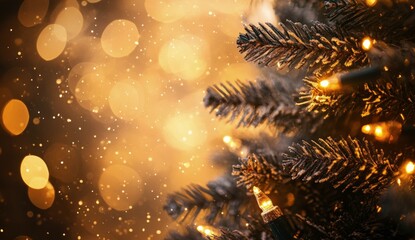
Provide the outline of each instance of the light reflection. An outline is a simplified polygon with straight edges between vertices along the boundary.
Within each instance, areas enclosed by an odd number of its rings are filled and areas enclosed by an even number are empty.
[[[175,75],[185,80],[194,80],[202,76],[205,72],[209,63],[209,52],[207,44],[204,40],[196,36],[192,35],[183,35],[169,41],[164,44],[159,53],[159,63],[163,70],[169,73],[173,73]]]
[[[104,200],[110,207],[115,209],[119,211],[124,211],[129,210],[133,208],[133,206],[137,204],[142,191],[141,188],[142,186],[141,179],[137,172],[133,169],[127,166],[123,165],[111,165],[103,171],[99,179],[99,190],[101,195]]]
[[[18,19],[23,26],[27,27],[31,27],[41,23],[45,17],[48,9],[49,4],[49,0],[39,0],[35,1],[31,0],[24,0],[20,6],[18,13]]]
[[[56,24],[49,24],[42,30],[38,37],[36,45],[37,50],[39,54],[44,60],[49,61],[54,59],[58,57],[63,51],[66,45],[67,38],[67,34],[66,30],[63,26]]]
[[[28,155],[22,160],[20,168],[20,173],[23,180],[28,187],[35,189],[40,189],[44,188],[47,184],[49,180],[49,173],[48,168],[44,161],[40,157],[33,155]]]
[[[177,190],[190,182],[203,184],[222,171],[208,164],[210,143],[221,138],[225,129],[229,132],[230,126],[218,121],[202,107],[203,90],[214,82],[234,80],[251,80],[256,78],[258,71],[253,65],[245,63],[234,44],[235,38],[243,29],[240,18],[250,4],[250,0],[201,1],[197,0],[135,1],[64,0],[48,5],[47,15],[26,24],[43,24],[31,29],[21,28],[12,30],[11,51],[25,64],[30,65],[29,77],[13,77],[10,89],[12,97],[21,96],[34,115],[26,130],[28,134],[20,137],[10,137],[19,149],[19,153],[41,152],[57,195],[52,206],[38,217],[35,205],[27,216],[32,220],[39,218],[42,222],[40,228],[59,220],[66,224],[66,218],[59,218],[64,210],[74,227],[63,232],[59,229],[47,233],[77,239],[143,239],[157,237],[163,238],[170,231],[166,226],[170,220],[160,211],[163,199],[167,193]],[[152,213],[150,223],[142,213],[147,211]],[[38,39],[39,48],[29,48]],[[58,30],[46,30],[57,23]],[[13,213],[11,217],[21,217]]]
[[[34,205],[38,208],[44,210],[49,208],[53,205],[55,198],[55,190],[53,186],[49,181],[46,186],[44,188],[40,189],[35,189],[29,188],[28,190],[28,194],[29,198],[33,205]]]
[[[112,111],[115,115],[121,119],[128,121],[132,121],[138,119],[139,115],[140,105],[140,99],[139,94],[135,87],[127,83],[123,82],[117,82],[112,88],[109,94],[109,105]]]
[[[13,99],[8,102],[7,102],[2,111],[1,119],[2,121],[2,125],[6,131],[10,133],[12,135],[20,135],[26,128],[28,124],[30,116],[29,117],[29,112],[24,102],[21,101],[17,99]]]
[[[124,57],[130,54],[135,49],[138,44],[139,37],[139,33],[135,24],[128,20],[122,19],[111,21],[104,30],[101,37],[101,44],[104,51],[109,55],[113,57]]]
[[[55,23],[62,26],[66,29],[67,35],[67,39],[70,40],[77,36],[80,32],[83,26],[83,16],[79,10],[77,8],[73,7],[65,7],[58,15],[55,21]]]

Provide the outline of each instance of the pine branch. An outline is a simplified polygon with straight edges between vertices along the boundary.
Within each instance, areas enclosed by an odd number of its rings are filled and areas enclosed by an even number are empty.
[[[234,121],[239,118],[238,126],[257,126],[265,123],[275,127],[281,132],[285,133],[307,131],[314,131],[321,124],[321,120],[317,118],[313,114],[303,110],[294,104],[294,100],[290,98],[290,92],[275,83],[272,86],[264,81],[259,81],[255,83],[249,82],[247,84],[237,81],[235,87],[232,83],[216,85],[208,88],[204,101],[205,107],[211,108],[211,111],[216,110],[216,115],[220,118],[228,118],[230,122]],[[306,129],[299,129],[300,121],[307,121],[309,124]]]
[[[248,61],[254,61],[261,65],[282,67],[287,67],[291,69],[299,69],[306,65],[308,70],[316,75],[327,75],[340,69],[346,69],[368,64],[368,60],[367,56],[359,46],[359,40],[352,36],[338,29],[316,22],[310,27],[297,23],[287,21],[286,24],[280,24],[282,31],[269,23],[265,25],[259,23],[259,27],[252,25],[245,27],[246,33],[240,34],[237,43],[241,53],[245,53],[245,59]]]
[[[268,191],[272,191],[276,188],[275,184],[282,182],[283,178],[282,174],[282,168],[281,164],[276,156],[272,155],[264,156],[258,156],[254,154],[239,160],[240,164],[233,165],[233,170],[232,175],[236,176],[237,182],[237,186],[244,186],[250,190],[255,186],[256,186],[267,192]]]
[[[337,1],[325,1],[326,10],[325,14],[327,17],[336,27],[344,29],[361,37],[366,36],[370,36],[376,39],[394,43],[398,43],[402,40],[414,40],[415,22],[415,13],[412,8],[413,8],[414,1],[380,1],[374,6],[368,6],[364,0],[341,0]]]
[[[218,223],[222,226],[225,226],[229,224],[239,224],[240,219],[246,212],[245,206],[249,200],[245,197],[246,192],[238,188],[231,177],[225,176],[215,181],[212,181],[207,184],[207,188],[193,184],[179,192],[174,193],[168,196],[164,208],[173,219],[182,222],[194,222],[196,218],[203,217],[206,222],[210,224]]]
[[[411,124],[415,123],[415,91],[415,82],[404,78],[397,72],[398,76],[390,75],[383,73],[382,78],[373,83],[369,83],[363,86],[357,87],[350,92],[341,92],[327,93],[319,87],[318,79],[310,79],[306,80],[307,88],[301,91],[298,104],[307,106],[308,111],[317,112],[323,114],[325,118],[330,117],[334,117],[335,119],[346,118],[353,116],[369,117],[378,121],[397,120]]]
[[[366,140],[361,140],[349,138],[336,141],[329,137],[326,139],[320,139],[310,143],[305,141],[301,144],[296,144],[289,148],[289,152],[283,155],[283,164],[291,174],[293,179],[300,179],[305,182],[328,183],[333,187],[343,192],[350,190],[354,192],[360,191],[366,194],[376,192],[386,188],[393,181],[393,177],[397,169],[397,165],[403,161],[403,155],[387,156],[382,149],[377,149]]]

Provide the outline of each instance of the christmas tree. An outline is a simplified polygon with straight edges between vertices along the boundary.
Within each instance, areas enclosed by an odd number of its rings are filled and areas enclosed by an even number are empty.
[[[267,23],[249,24],[237,38],[236,44],[246,60],[258,65],[267,78],[248,81],[237,80],[209,87],[204,98],[205,106],[220,119],[226,119],[239,127],[257,127],[265,124],[275,134],[252,138],[226,136],[227,150],[214,156],[215,163],[227,165],[228,170],[224,177],[209,182],[207,186],[191,185],[168,196],[165,209],[170,216],[187,227],[184,231],[171,232],[168,239],[347,239],[407,239],[415,236],[415,230],[411,227],[415,221],[414,170],[414,160],[415,88],[415,0],[352,0],[298,1],[274,1],[274,12],[280,20],[279,25]],[[252,1],[252,8],[263,1]]]

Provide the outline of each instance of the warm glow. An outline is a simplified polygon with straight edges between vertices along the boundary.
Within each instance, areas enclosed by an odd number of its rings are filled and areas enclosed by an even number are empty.
[[[100,70],[95,72],[87,73],[80,78],[75,87],[74,92],[76,99],[80,104],[83,107],[95,113],[99,113],[107,106],[108,102],[108,98],[110,91],[112,87],[112,83]]]
[[[123,19],[119,19],[113,21],[107,25],[102,34],[101,39],[101,44],[103,49],[105,53],[113,57],[123,57],[127,56],[134,51],[139,42],[138,41],[140,36],[136,26],[133,22]]]
[[[374,136],[377,141],[385,142],[389,142],[389,143],[397,141],[401,133],[402,129],[402,124],[398,122],[394,121],[390,121],[386,122],[382,122],[364,125],[361,129],[362,133]]]
[[[62,53],[65,48],[67,39],[67,34],[66,30],[63,26],[56,24],[50,24],[45,27],[41,32],[38,37],[36,45],[37,50],[39,54],[44,60],[49,61],[54,59],[58,57]]]
[[[111,109],[114,114],[119,118],[126,121],[132,121],[139,118],[140,103],[140,99],[139,94],[136,88],[130,84],[122,82],[117,82],[112,88],[109,94],[108,102]]]
[[[370,134],[370,133],[372,130],[371,126],[368,124],[366,125],[364,125],[361,130],[362,132],[362,133],[366,134]]]
[[[270,198],[257,187],[254,186],[253,189],[254,194],[256,198],[257,202],[259,206],[262,210],[264,212],[271,210],[274,206]]]
[[[211,237],[215,235],[215,230],[208,227],[207,226],[199,225],[196,229],[202,234],[206,237]]]
[[[62,26],[66,29],[67,35],[68,40],[72,39],[77,36],[80,32],[82,28],[83,24],[83,16],[82,14],[77,8],[73,7],[65,7],[59,14],[56,19],[55,23]]]
[[[208,66],[209,54],[209,50],[205,41],[197,36],[189,35],[182,35],[165,43],[160,50],[159,55],[159,63],[165,72],[173,74],[185,80],[194,80],[200,78],[205,72]]]
[[[35,0],[37,1],[29,0],[24,0],[20,6],[18,13],[18,19],[23,26],[27,27],[31,27],[36,25],[42,23],[43,20],[47,12],[49,4],[49,0]]]
[[[264,0],[260,1],[252,2],[249,11],[246,15],[247,15],[247,22],[252,24],[256,24],[259,22],[268,22],[273,24],[277,24],[278,20],[277,16],[275,15],[274,6],[274,1],[270,0]]]
[[[52,206],[55,199],[55,190],[53,186],[49,181],[46,186],[44,188],[40,189],[35,189],[29,188],[28,190],[28,194],[29,198],[33,205],[40,209],[47,209],[51,207]]]
[[[123,211],[127,210],[132,209],[133,206],[137,204],[142,193],[142,184],[141,179],[137,172],[130,167],[123,165],[112,165],[105,169],[102,173],[99,179],[99,190],[102,197],[107,204],[111,207],[119,211]]]
[[[320,86],[324,88],[327,88],[329,85],[329,81],[328,80],[324,80],[320,82]]]
[[[260,193],[261,191],[258,187],[254,186],[253,189],[254,194],[256,195]]]
[[[242,145],[242,144],[241,140],[236,138],[232,138],[231,136],[224,136],[223,138],[223,142],[228,146],[230,150],[234,150],[239,151]]]
[[[166,23],[170,23],[178,20],[184,17],[187,13],[191,13],[191,8],[192,6],[185,1],[181,0],[156,0],[158,1],[150,0],[145,0],[144,5],[147,12],[149,16],[156,20],[160,22]]]
[[[376,126],[374,132],[375,137],[382,138],[383,138],[384,133],[382,127],[380,126]]]
[[[415,169],[415,165],[412,161],[408,161],[410,162],[406,163],[405,168],[406,173],[409,174],[413,174]]]
[[[223,138],[223,142],[227,144],[228,144],[232,141],[232,137],[230,136],[224,136]]]
[[[165,139],[168,144],[175,148],[183,150],[188,150],[201,145],[205,142],[207,137],[203,130],[207,127],[203,125],[203,120],[198,116],[181,114],[181,115],[174,116],[166,120],[163,133]]]
[[[375,5],[377,2],[377,0],[367,0],[365,1],[367,6],[371,7]]]
[[[362,44],[362,49],[366,51],[370,50],[372,46],[373,42],[373,40],[369,37],[365,37],[364,39],[363,37]]]
[[[339,75],[335,74],[337,75],[333,75],[319,82],[320,87],[325,90],[333,91],[338,90],[342,88],[340,81]]]
[[[12,135],[18,135],[22,133],[26,128],[28,124],[30,116],[29,117],[29,112],[25,104],[21,101],[16,99],[13,99],[8,102],[7,103],[3,109],[1,117],[2,123],[3,126],[6,131]]]
[[[45,188],[49,180],[49,173],[48,168],[44,161],[39,157],[34,155],[28,155],[22,160],[20,168],[20,173],[22,178],[26,185],[27,185],[31,188],[36,189],[40,189]]]

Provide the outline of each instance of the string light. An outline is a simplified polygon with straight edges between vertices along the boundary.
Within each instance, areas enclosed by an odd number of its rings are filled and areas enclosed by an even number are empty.
[[[258,205],[262,211],[261,215],[264,221],[270,228],[275,239],[280,240],[293,239],[294,235],[294,232],[287,219],[278,206],[274,206],[270,198],[257,187],[255,185],[253,188],[253,192],[256,198]]]
[[[413,174],[415,170],[415,165],[412,161],[408,161],[405,166],[405,172],[408,174]]]
[[[394,121],[390,121],[386,122],[382,122],[364,125],[361,129],[362,133],[374,136],[377,141],[384,142],[393,143],[391,142],[396,142],[401,134],[402,130],[402,124],[398,122]]]
[[[223,137],[223,142],[228,146],[229,150],[237,154],[241,157],[246,157],[246,156],[249,152],[249,151],[248,147],[243,145],[241,140],[237,138],[234,138],[228,135],[227,135]]]
[[[409,160],[402,164],[399,176],[396,181],[399,187],[406,187],[411,186],[411,181],[413,181],[413,176],[415,172],[415,165],[413,161]]]
[[[372,47],[373,46],[374,40],[373,40],[369,37],[364,37],[362,40],[362,49],[366,51],[370,50]]]
[[[378,0],[366,0],[365,2],[367,6],[372,7],[375,5],[376,5],[377,1]]]
[[[209,238],[213,237],[217,235],[217,231],[214,229],[206,226],[200,225],[195,228],[202,234],[206,237],[210,237]]]
[[[381,68],[375,66],[364,68],[345,73],[341,73],[333,75],[319,82],[320,88],[326,90],[331,91],[346,90],[354,86],[361,85],[368,82],[373,81],[379,78],[381,74]]]

